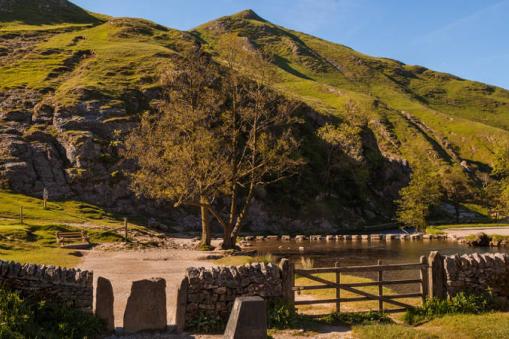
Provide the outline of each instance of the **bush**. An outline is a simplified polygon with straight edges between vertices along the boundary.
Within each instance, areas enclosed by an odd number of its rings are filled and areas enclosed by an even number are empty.
[[[103,322],[92,315],[78,310],[40,300],[24,299],[17,293],[0,290],[0,338],[92,338],[101,334],[104,328]]]
[[[197,317],[191,320],[187,326],[190,331],[198,333],[212,334],[217,333],[221,333],[225,330],[226,325],[223,319],[218,315],[210,315],[202,311],[201,310]]]
[[[268,302],[268,328],[285,329],[294,327],[297,321],[297,315],[295,311],[294,307],[284,300],[280,299],[275,299]]]
[[[409,324],[414,324],[448,314],[477,314],[495,309],[495,304],[491,295],[487,294],[482,295],[467,294],[462,292],[447,300],[437,299],[435,298],[426,300],[422,307],[408,310],[405,315],[405,322]]]

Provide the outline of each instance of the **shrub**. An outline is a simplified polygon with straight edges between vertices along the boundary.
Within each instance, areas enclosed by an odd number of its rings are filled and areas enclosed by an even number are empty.
[[[477,314],[489,311],[495,308],[495,304],[491,295],[487,294],[476,295],[472,294],[467,294],[462,292],[448,300],[438,299],[435,298],[426,300],[422,307],[408,310],[405,315],[405,322],[409,324],[414,324],[448,314],[465,314],[463,313]]]
[[[273,299],[268,302],[268,312],[267,316],[268,320],[268,327],[273,328],[282,329],[291,328],[296,325],[297,319],[297,315],[293,306],[286,301],[281,299]]]
[[[186,327],[193,332],[209,334],[210,333],[222,333],[224,330],[226,325],[223,319],[218,315],[210,315],[202,311],[198,315],[198,316],[192,319]]]
[[[97,319],[93,315],[74,309],[40,300],[24,299],[17,293],[0,290],[0,338],[84,338],[95,337],[102,333],[104,326],[101,320]]]

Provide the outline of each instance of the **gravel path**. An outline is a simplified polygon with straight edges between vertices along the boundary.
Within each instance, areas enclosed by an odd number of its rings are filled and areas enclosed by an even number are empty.
[[[453,235],[459,237],[463,237],[474,234],[478,233],[483,232],[489,235],[495,235],[493,234],[502,235],[509,235],[509,227],[474,227],[470,228],[458,228],[444,229],[443,231],[449,234],[449,235]]]
[[[165,278],[167,287],[167,298],[168,324],[174,324],[177,288],[185,274],[185,269],[192,266],[201,267],[207,267],[212,266],[212,262],[202,260],[207,256],[204,252],[185,250],[175,250],[171,249],[163,250],[157,250],[115,252],[91,251],[85,255],[79,269],[94,271],[95,280],[100,276],[107,278],[112,282],[115,297],[114,310],[116,327],[122,327],[124,312],[133,281],[151,278]]]

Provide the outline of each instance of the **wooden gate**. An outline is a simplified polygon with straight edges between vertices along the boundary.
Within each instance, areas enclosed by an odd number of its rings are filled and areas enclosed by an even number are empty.
[[[299,293],[306,290],[335,289],[336,293],[335,298],[331,299],[303,300],[299,300],[295,301],[295,305],[332,304],[336,304],[336,312],[340,313],[340,307],[341,303],[365,301],[378,301],[378,311],[384,313],[395,313],[405,311],[413,306],[397,300],[406,298],[419,297],[424,301],[428,293],[428,266],[426,257],[422,256],[419,263],[395,264],[384,264],[379,260],[377,265],[363,266],[340,266],[336,264],[336,267],[328,268],[295,269],[295,274],[321,284],[320,285],[304,286],[294,286],[293,291]],[[341,273],[361,273],[364,272],[378,272],[378,279],[372,282],[344,283],[341,282]],[[384,295],[383,286],[408,285],[410,284],[419,284],[421,290],[417,293],[408,293]],[[418,270],[420,274],[419,279],[389,280],[384,280],[384,272],[389,271],[404,271]],[[378,293],[374,294],[359,289],[359,287],[378,286]],[[314,274],[335,273],[335,281],[330,281]],[[360,296],[353,298],[341,298],[341,290],[347,291]],[[399,307],[395,309],[385,309],[384,304]]]

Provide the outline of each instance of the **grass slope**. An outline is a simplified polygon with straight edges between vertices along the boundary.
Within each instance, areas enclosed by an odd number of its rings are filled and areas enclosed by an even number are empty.
[[[26,263],[48,264],[71,267],[79,263],[81,257],[74,251],[58,247],[55,236],[56,232],[86,230],[93,243],[113,242],[122,240],[121,236],[110,229],[122,226],[122,221],[117,219],[112,215],[97,207],[89,204],[74,201],[58,202],[50,202],[47,209],[43,209],[42,200],[0,190],[0,260],[8,260]],[[20,207],[23,207],[24,221],[22,225],[19,218]]]

